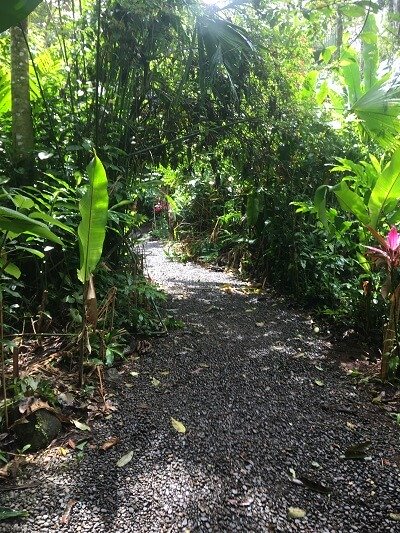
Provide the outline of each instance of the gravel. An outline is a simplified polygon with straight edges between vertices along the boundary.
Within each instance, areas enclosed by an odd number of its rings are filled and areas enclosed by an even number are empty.
[[[131,358],[119,371],[119,381],[109,380],[107,389],[116,411],[110,417],[92,422],[92,440],[78,461],[76,451],[62,457],[55,448],[40,455],[35,464],[24,468],[17,482],[36,481],[37,487],[19,491],[0,492],[0,505],[29,511],[29,518],[0,523],[0,532],[42,533],[48,531],[83,532],[319,532],[400,532],[399,479],[400,454],[398,426],[343,374],[330,354],[335,350],[306,314],[292,309],[285,300],[268,290],[261,298],[229,273],[217,272],[189,263],[183,264],[167,260],[158,242],[147,242],[148,274],[170,294],[167,313],[185,322],[185,327],[153,340],[153,351],[135,360]],[[372,444],[366,460],[344,460],[343,455],[347,447],[370,440]],[[292,480],[303,476],[329,488],[330,494],[315,492]],[[104,453],[97,447],[112,436],[119,436],[121,442]],[[74,501],[68,525],[61,525],[60,520],[70,499]],[[306,511],[305,518],[291,519],[287,511],[292,506]],[[132,461],[120,468],[115,463],[130,450],[134,452]],[[179,434],[172,426],[171,417],[183,423],[188,431]]]

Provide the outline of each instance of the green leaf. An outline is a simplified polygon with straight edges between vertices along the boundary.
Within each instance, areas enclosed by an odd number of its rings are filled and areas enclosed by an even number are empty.
[[[347,89],[349,107],[352,107],[357,100],[361,97],[361,82],[360,71],[357,57],[357,53],[354,49],[348,48],[343,51],[340,58],[341,74],[343,75]]]
[[[23,233],[28,233],[50,240],[59,244],[62,244],[61,239],[57,236],[44,224],[38,221],[33,220],[25,215],[11,209],[4,207],[0,207],[0,230],[11,232],[16,234]]]
[[[134,452],[132,450],[121,457],[116,464],[117,467],[122,467],[129,463],[132,460]]]
[[[172,417],[171,418],[171,423],[174,429],[178,432],[183,434],[186,433],[186,428],[184,425],[184,424],[177,420]]]
[[[3,0],[0,7],[0,33],[4,31],[13,26],[17,25],[22,21],[40,4],[42,0]]]
[[[363,70],[364,72],[364,91],[368,91],[377,81],[377,72],[379,59],[379,55],[377,43],[378,35],[378,30],[374,14],[367,15],[368,16],[361,34],[362,46],[362,55],[364,66]]]
[[[87,282],[91,274],[97,265],[101,257],[102,253],[108,215],[108,205],[107,176],[103,165],[99,158],[95,155],[93,159],[89,164],[87,168],[90,183],[85,194],[79,204],[79,208],[82,219],[78,227],[78,231],[80,254],[80,268],[78,271],[78,279],[83,283]]]
[[[18,194],[11,198],[14,204],[17,208],[24,209],[30,209],[34,206],[34,202],[32,199],[22,195]]]
[[[376,228],[378,222],[387,205],[393,200],[397,202],[397,200],[400,196],[400,147],[394,153],[389,164],[384,169],[377,179],[374,187],[372,190],[368,204],[371,215],[371,220],[370,225],[374,228]]]
[[[17,279],[19,279],[21,275],[21,271],[20,270],[15,264],[8,262],[4,259],[0,259],[0,267],[9,275]]]
[[[361,5],[344,5],[339,7],[339,11],[344,15],[347,17],[352,18],[356,18],[360,17],[365,16],[365,8]]]
[[[370,218],[366,207],[364,203],[362,198],[353,191],[349,189],[348,185],[345,181],[341,181],[339,184],[331,188],[337,197],[340,204],[343,210],[348,211],[354,214],[361,223],[366,224],[370,224]]]
[[[314,198],[314,204],[317,211],[318,216],[325,228],[328,228],[328,222],[326,214],[326,192],[328,187],[326,185],[322,185],[316,190]]]
[[[37,211],[30,213],[30,218],[42,220],[42,221],[46,222],[51,225],[54,225],[60,228],[69,233],[75,234],[74,230],[58,220],[52,216],[46,213],[40,211]]]
[[[256,193],[251,193],[253,194],[248,195],[247,202],[247,208],[246,212],[247,216],[247,221],[249,226],[254,226],[257,221],[259,214],[259,204],[258,197]]]
[[[333,54],[336,52],[337,48],[335,45],[332,45],[327,47],[322,51],[321,55],[321,59],[325,62],[324,63],[328,64],[331,59]]]
[[[30,514],[26,511],[12,510],[12,509],[0,507],[0,520],[6,520],[11,518],[26,517]]]
[[[15,248],[13,249],[18,250],[24,251],[26,252],[36,256],[40,258],[42,258],[44,257],[44,253],[39,250],[32,248],[24,246],[20,246],[18,245],[13,247]],[[46,252],[46,248],[47,248],[46,246],[45,250]],[[53,247],[48,247],[51,248]]]
[[[83,431],[91,431],[91,429],[87,424],[83,423],[78,420],[72,419],[71,422],[79,429]]]

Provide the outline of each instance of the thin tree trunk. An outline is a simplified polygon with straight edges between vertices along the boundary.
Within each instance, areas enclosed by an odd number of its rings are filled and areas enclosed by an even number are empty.
[[[29,181],[29,172],[33,170],[34,157],[33,159],[34,138],[32,117],[30,101],[29,74],[29,54],[25,37],[27,37],[27,20],[24,20],[19,27],[15,27],[11,28],[11,82],[12,104],[12,123],[13,155],[15,164],[19,167],[22,167],[25,171],[20,181],[20,184]]]

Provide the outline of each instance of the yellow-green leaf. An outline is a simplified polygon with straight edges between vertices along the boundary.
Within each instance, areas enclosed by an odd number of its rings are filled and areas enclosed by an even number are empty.
[[[174,429],[178,432],[183,434],[186,433],[186,428],[183,423],[171,417],[171,423]]]
[[[120,458],[116,464],[117,467],[122,467],[129,463],[132,460],[134,451],[130,451],[124,455]]]
[[[288,516],[293,519],[300,519],[305,517],[306,515],[306,511],[300,508],[296,507],[289,507],[287,513],[288,511]]]
[[[91,431],[91,428],[87,425],[77,420],[73,419],[70,421],[79,429],[83,431]]]

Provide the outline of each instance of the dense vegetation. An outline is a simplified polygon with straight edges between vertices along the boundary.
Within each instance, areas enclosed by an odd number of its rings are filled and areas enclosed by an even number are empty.
[[[25,0],[0,8],[0,57],[0,171],[2,203],[0,208],[1,268],[3,404],[10,391],[4,373],[12,354],[12,336],[64,332],[77,340],[73,366],[82,385],[87,358],[95,365],[110,364],[121,354],[121,338],[131,333],[144,334],[165,328],[155,302],[164,295],[146,280],[137,230],[150,219],[155,234],[175,240],[169,253],[227,266],[293,296],[299,302],[368,338],[384,333],[382,378],[395,376],[399,362],[397,325],[400,312],[398,274],[400,241],[395,228],[400,219],[400,188],[398,40],[400,5],[392,1],[239,1],[211,4],[187,0],[162,1],[94,0]],[[14,361],[14,389],[19,363]]]

